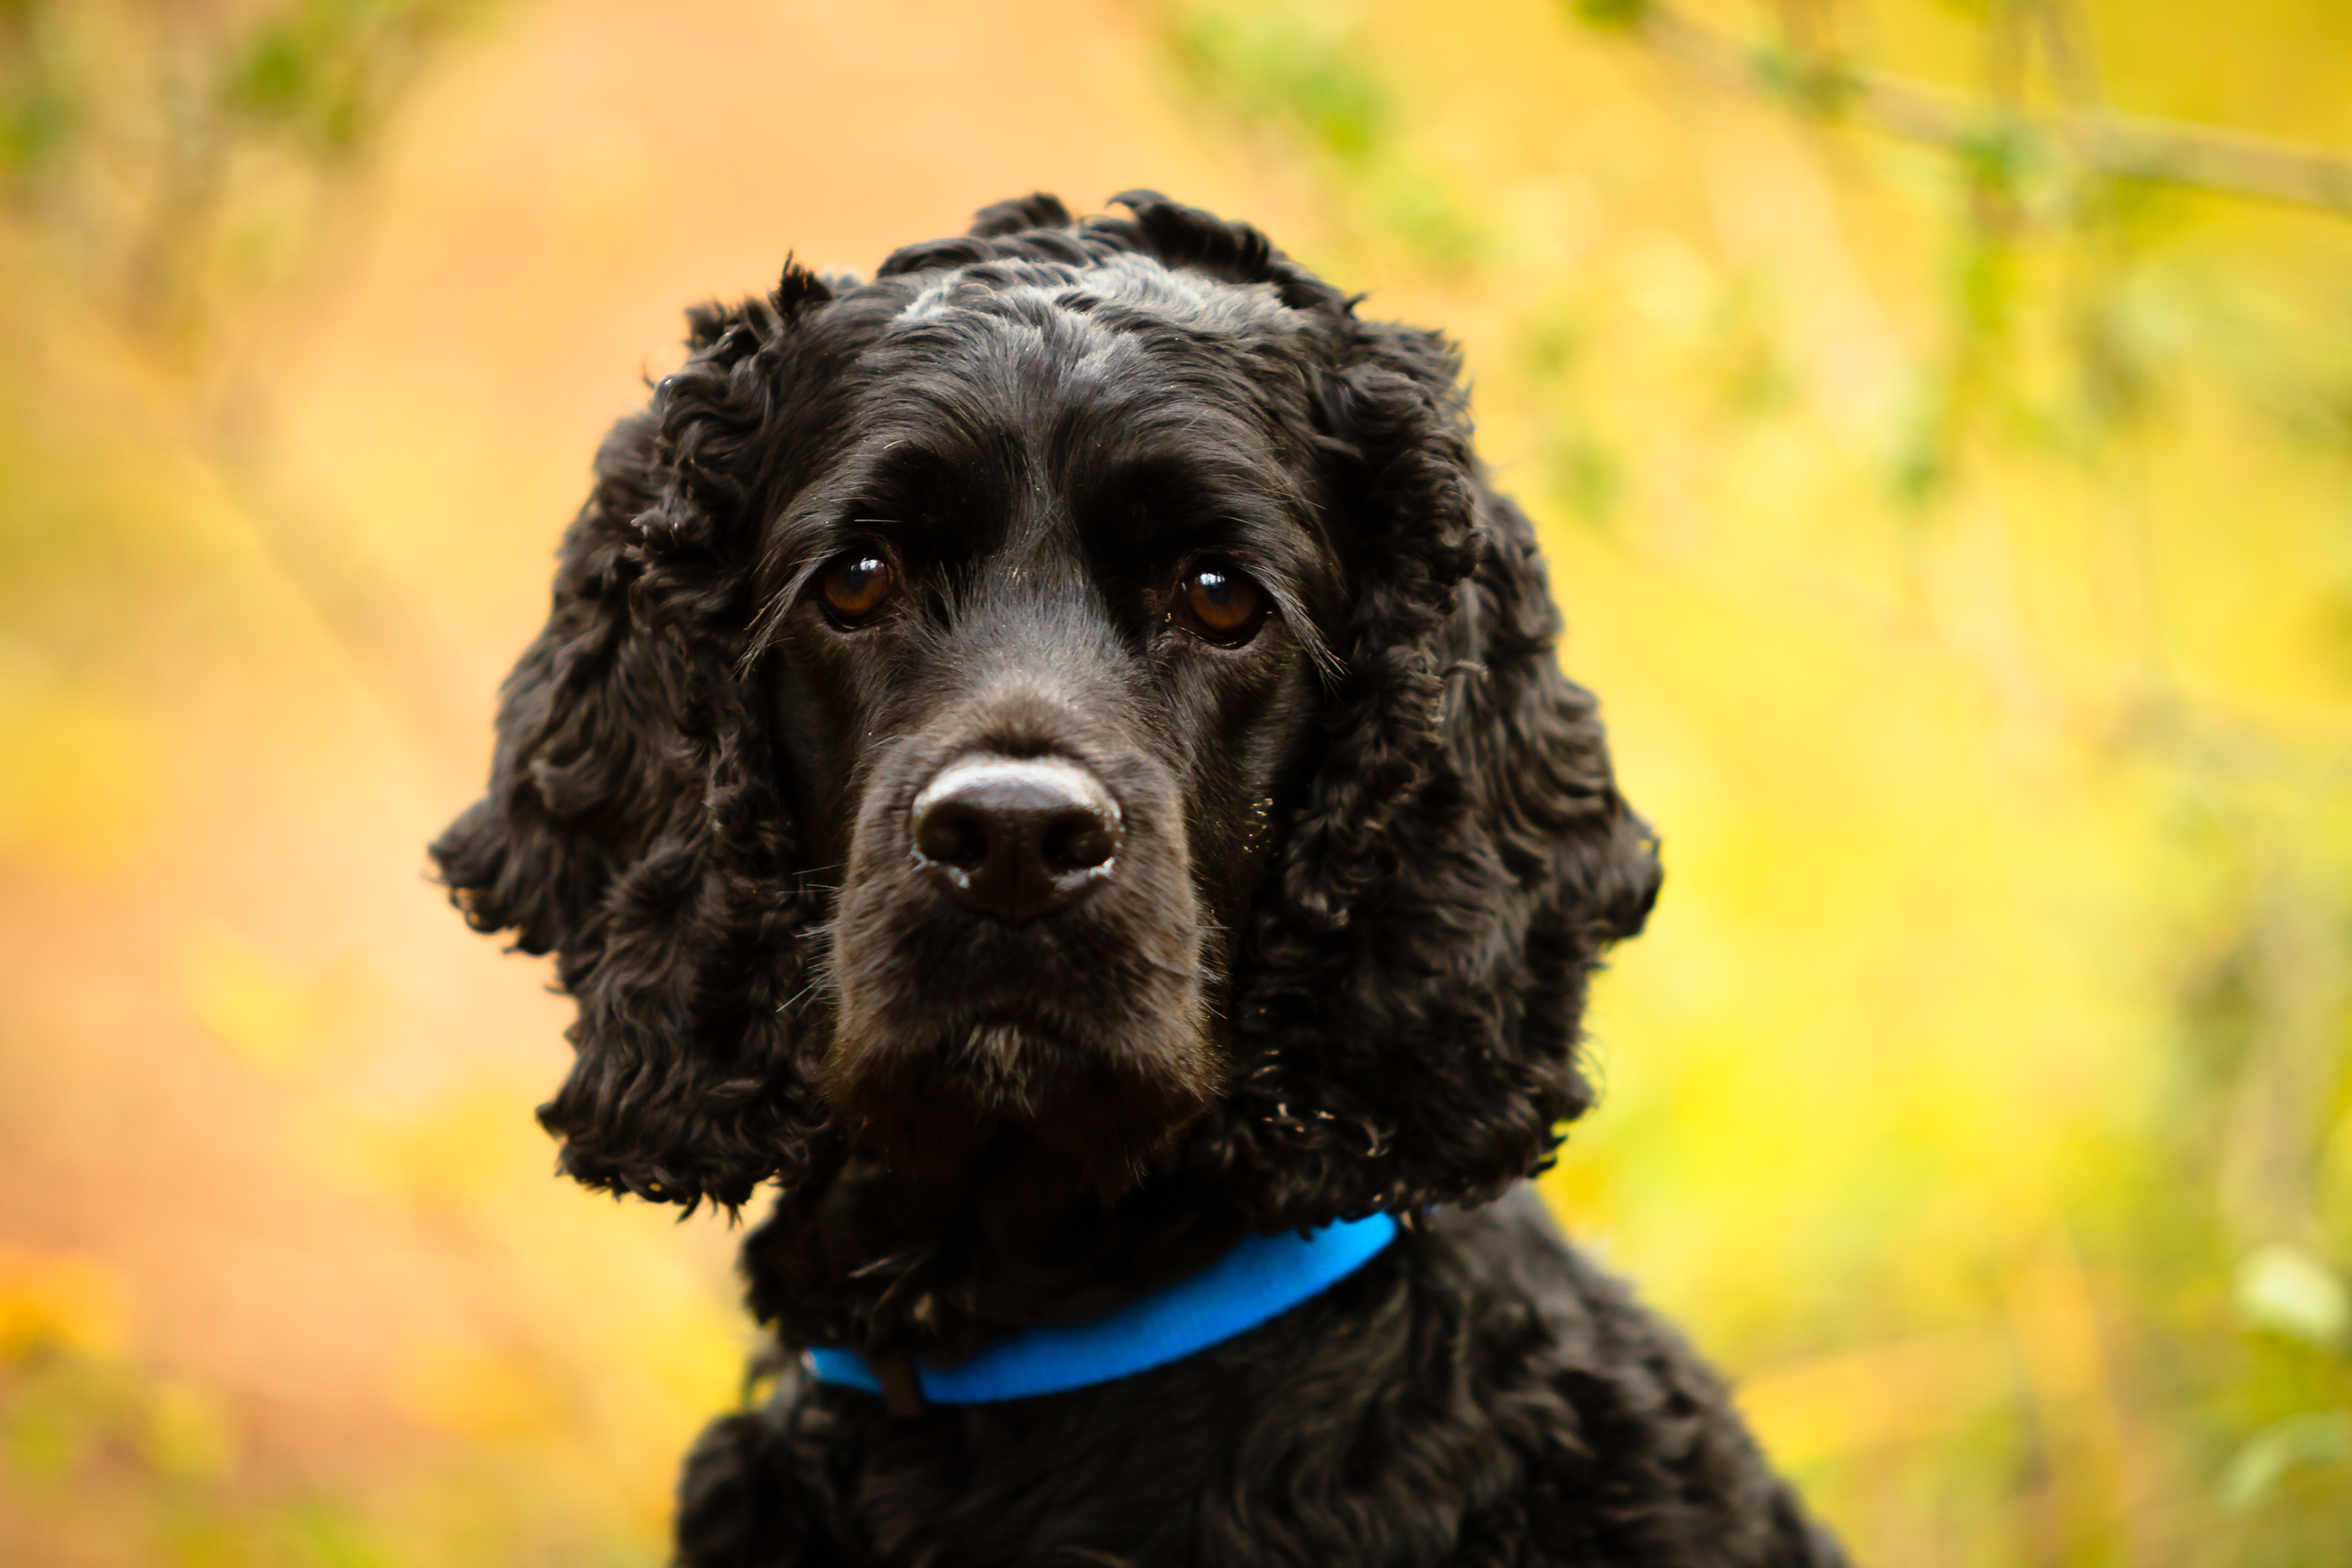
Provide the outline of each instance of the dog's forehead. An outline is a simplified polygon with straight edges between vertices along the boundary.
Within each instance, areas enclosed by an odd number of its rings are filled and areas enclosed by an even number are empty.
[[[1091,266],[1025,262],[981,263],[918,280],[897,311],[876,329],[857,361],[873,407],[938,396],[968,413],[990,407],[1033,428],[1055,411],[1145,414],[1154,407],[1268,412],[1307,358],[1308,325],[1266,285],[1234,284],[1170,267],[1148,257],[1121,255]]]
[[[1092,266],[1014,260],[886,278],[845,299],[828,324],[837,329],[835,393],[812,404],[825,411],[819,443],[772,526],[766,570],[782,585],[874,519],[928,530],[931,544],[992,557],[1070,551],[1074,528],[1106,548],[1143,547],[1206,517],[1268,571],[1286,579],[1308,579],[1321,526],[1307,476],[1313,463],[1309,384],[1318,352],[1312,322],[1264,286],[1227,283],[1125,255]]]
[[[1032,316],[1042,308],[1088,317],[1107,304],[1170,325],[1213,334],[1290,336],[1303,329],[1297,313],[1286,305],[1270,283],[1241,284],[1169,267],[1153,257],[1121,252],[1087,266],[1029,262],[1002,262],[970,265],[929,278],[904,303],[897,323],[916,323],[963,313],[1001,318]]]

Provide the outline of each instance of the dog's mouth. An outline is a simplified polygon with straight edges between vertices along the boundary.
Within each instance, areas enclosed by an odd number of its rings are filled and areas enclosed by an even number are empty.
[[[923,1178],[951,1178],[1008,1129],[1069,1160],[1087,1182],[1114,1194],[1137,1180],[1153,1152],[1209,1103],[1217,1087],[1213,1072],[1186,1070],[1187,1062],[1141,1060],[1118,1045],[1076,1039],[1066,1028],[1024,1016],[992,1014],[913,1036],[896,1050],[831,1053],[826,1061],[825,1088],[861,1140],[878,1149],[897,1170]]]

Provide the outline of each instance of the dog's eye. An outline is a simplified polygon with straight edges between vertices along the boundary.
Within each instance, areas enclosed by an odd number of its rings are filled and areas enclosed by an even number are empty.
[[[1177,607],[1180,619],[1199,635],[1223,645],[1236,646],[1252,639],[1270,607],[1265,594],[1254,582],[1223,563],[1213,563],[1195,568],[1180,584]]]
[[[843,624],[856,624],[872,616],[888,600],[896,577],[889,561],[877,549],[868,546],[848,551],[824,568],[819,576],[819,591],[827,608]]]

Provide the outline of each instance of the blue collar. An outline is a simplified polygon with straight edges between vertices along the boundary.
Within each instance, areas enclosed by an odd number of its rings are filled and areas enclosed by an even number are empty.
[[[939,1404],[976,1404],[1025,1398],[1108,1382],[1181,1359],[1253,1329],[1330,1287],[1381,1252],[1397,1235],[1397,1222],[1385,1213],[1339,1222],[1304,1235],[1295,1232],[1250,1237],[1210,1268],[1099,1319],[1079,1323],[1039,1325],[991,1346],[950,1368],[916,1363],[912,1371],[923,1400]],[[863,1354],[850,1349],[818,1347],[805,1352],[805,1363],[820,1382],[883,1394],[884,1384]]]

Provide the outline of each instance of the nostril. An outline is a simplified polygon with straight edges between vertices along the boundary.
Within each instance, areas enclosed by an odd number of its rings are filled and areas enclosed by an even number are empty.
[[[982,816],[961,802],[944,802],[922,815],[915,831],[917,848],[927,858],[940,864],[971,871],[986,861],[991,839]]]
[[[1080,810],[1055,814],[1045,825],[1041,842],[1041,854],[1048,869],[1056,873],[1081,872],[1098,867],[1112,858],[1117,845],[1108,821],[1094,811]]]

